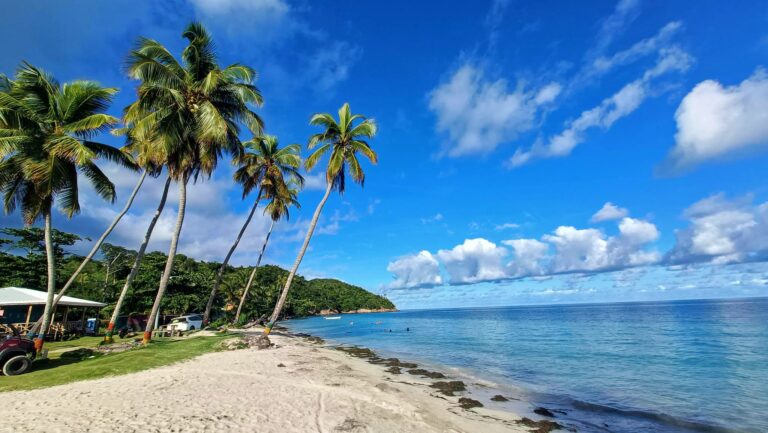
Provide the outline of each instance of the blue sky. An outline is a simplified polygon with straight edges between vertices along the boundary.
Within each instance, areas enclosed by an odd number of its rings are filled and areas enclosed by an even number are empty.
[[[258,82],[266,101],[260,111],[269,132],[285,143],[304,143],[314,129],[306,124],[312,112],[334,112],[347,100],[355,111],[375,118],[381,130],[373,143],[381,162],[367,167],[366,187],[350,186],[344,196],[331,198],[299,273],[314,277],[335,277],[386,294],[401,308],[668,299],[768,295],[768,190],[764,174],[768,156],[768,63],[768,6],[763,2],[675,2],[630,0],[595,2],[539,1],[341,3],[282,0],[193,0],[165,2],[28,1],[7,3],[0,71],[10,74],[22,59],[52,71],[62,81],[87,77],[121,89],[111,111],[116,115],[132,100],[134,85],[121,70],[126,54],[139,35],[157,39],[178,53],[184,43],[179,34],[189,20],[200,20],[213,32],[222,63],[243,62],[260,71]],[[229,166],[222,165],[213,177],[192,187],[180,252],[205,260],[221,260],[252,202],[241,200]],[[264,260],[287,267],[292,262],[324,184],[313,172],[290,222],[280,224]],[[69,222],[60,214],[54,223],[60,228],[95,237],[107,224],[133,186],[136,176],[108,166],[121,193],[114,207],[102,202],[91,192],[83,193],[83,212]],[[160,192],[160,182],[149,183],[110,241],[136,249]],[[261,217],[253,223],[232,262],[253,265],[269,222]],[[150,248],[166,251],[175,214],[173,205],[166,210]],[[20,215],[2,216],[2,226],[20,226]]]

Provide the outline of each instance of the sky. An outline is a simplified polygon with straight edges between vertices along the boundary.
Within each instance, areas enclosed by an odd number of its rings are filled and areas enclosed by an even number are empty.
[[[125,58],[139,36],[157,39],[178,55],[185,44],[179,34],[190,20],[200,21],[212,32],[221,64],[240,62],[256,68],[265,103],[257,111],[282,144],[303,143],[318,129],[307,124],[313,112],[335,112],[346,101],[353,111],[375,119],[380,130],[371,144],[380,157],[378,165],[364,164],[365,186],[349,185],[344,195],[329,199],[299,273],[311,278],[334,277],[388,296],[400,309],[759,296],[768,296],[768,185],[764,174],[768,156],[768,4],[760,1],[717,1],[677,2],[642,0],[592,1],[356,2],[275,0],[71,1],[8,1],[0,37],[4,42],[0,73],[11,74],[23,59],[52,72],[61,82],[86,78],[120,90],[109,112],[118,116],[135,95],[135,83],[124,75]],[[222,163],[214,175],[191,186],[179,252],[203,260],[221,262],[253,202],[232,180],[232,164]],[[55,227],[95,239],[118,212],[137,180],[137,175],[107,164],[104,168],[119,189],[115,204],[104,203],[85,182],[81,183],[81,213],[68,221],[62,213],[54,216]],[[324,187],[321,171],[313,171],[299,197],[302,206],[277,225],[263,262],[290,267]],[[108,242],[137,249],[161,193],[162,179],[148,181]],[[234,265],[254,265],[270,223],[259,211],[232,259]],[[177,195],[173,191],[149,247],[167,252],[175,217]],[[21,226],[20,215],[0,216],[0,226]],[[91,249],[87,239],[76,246],[78,253]],[[119,147],[119,139],[106,135],[101,140]]]

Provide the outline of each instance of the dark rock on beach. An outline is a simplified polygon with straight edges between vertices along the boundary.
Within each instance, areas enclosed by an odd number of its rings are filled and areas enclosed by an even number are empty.
[[[430,371],[423,369],[410,369],[412,370],[408,370],[408,373],[412,375],[417,375],[430,378],[437,379],[445,378],[446,377],[443,373]]]
[[[478,407],[483,407],[483,404],[480,402],[471,398],[461,397],[459,400],[459,405],[464,409],[470,409]]]
[[[532,428],[531,433],[548,433],[558,429],[562,429],[562,426],[556,422],[547,420],[534,421],[529,418],[525,417],[516,422],[527,427]]]
[[[555,416],[553,412],[543,407],[537,407],[533,412],[537,414],[542,416],[554,418]]]
[[[398,367],[390,367],[386,370],[385,371],[391,374],[402,374],[401,369]]]
[[[509,401],[509,399],[501,395],[496,395],[491,398],[492,401],[500,402],[504,402]]]
[[[430,385],[430,387],[435,388],[440,392],[445,395],[450,396],[454,396],[456,392],[461,392],[466,391],[466,387],[463,381],[439,381]]]
[[[376,353],[367,348],[357,347],[351,347],[337,346],[336,349],[344,352],[354,357],[361,358],[377,358]]]

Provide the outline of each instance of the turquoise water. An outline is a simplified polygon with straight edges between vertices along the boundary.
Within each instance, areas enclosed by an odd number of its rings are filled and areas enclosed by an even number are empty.
[[[474,378],[473,394],[485,397],[500,393],[514,396],[528,402],[495,403],[484,400],[488,407],[519,410],[539,405],[563,411],[562,420],[579,431],[594,432],[768,432],[768,298],[751,299],[543,306],[426,310],[414,310],[391,313],[344,315],[341,320],[329,320],[319,317],[287,321],[286,325],[293,330],[313,334],[338,343],[363,345],[384,354],[444,367],[442,371]]]

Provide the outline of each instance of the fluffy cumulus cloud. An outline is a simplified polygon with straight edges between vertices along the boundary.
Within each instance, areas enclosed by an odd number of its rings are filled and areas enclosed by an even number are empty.
[[[545,141],[539,141],[528,149],[518,148],[508,162],[508,167],[519,167],[535,159],[561,157],[570,155],[574,148],[586,140],[586,133],[590,130],[596,128],[607,130],[618,120],[623,118],[634,112],[654,91],[654,83],[657,78],[673,72],[681,72],[687,70],[690,66],[692,59],[686,52],[676,47],[669,47],[661,50],[655,66],[645,71],[641,77],[627,84],[614,94],[605,99],[597,106],[584,111],[561,132]]]
[[[599,210],[591,217],[590,221],[594,223],[600,222],[620,219],[626,217],[629,213],[627,209],[618,206],[610,202],[606,202],[600,210]]]
[[[429,107],[437,117],[437,130],[447,135],[447,141],[443,154],[452,157],[487,154],[492,151],[501,143],[515,139],[520,133],[531,129],[541,109],[556,99],[562,87],[556,83],[550,83],[538,88],[530,89],[520,84],[511,89],[507,81],[503,79],[493,80],[486,78],[483,70],[471,64],[466,64],[461,67],[445,82],[432,91],[429,98]]]
[[[390,263],[387,269],[394,274],[395,281],[385,287],[392,288],[428,287],[442,284],[439,263],[441,263],[449,277],[447,282],[452,285],[499,281],[529,277],[543,277],[556,274],[611,271],[658,263],[661,255],[649,246],[659,238],[659,232],[655,225],[645,220],[624,217],[617,224],[618,233],[610,237],[601,230],[593,228],[580,229],[570,226],[561,226],[538,239],[512,239],[502,241],[503,247],[483,238],[468,239],[451,249],[439,250],[435,256],[424,250],[417,255],[404,257]]]
[[[691,224],[686,228],[676,232],[676,244],[667,256],[667,261],[673,264],[700,262],[729,263],[768,259],[768,202],[754,205],[749,197],[738,199],[729,199],[722,194],[718,194],[700,201],[689,207],[683,214]]]
[[[669,171],[676,171],[726,156],[747,154],[751,152],[768,148],[768,75],[764,69],[758,69],[752,76],[737,85],[727,86],[713,80],[704,81],[695,86],[693,90],[684,97],[675,115],[677,124],[676,143],[665,164],[662,168]]]
[[[421,251],[420,253],[413,255],[402,257],[390,263],[387,267],[387,271],[391,272],[394,276],[394,281],[385,286],[386,288],[395,289],[409,289],[433,286],[442,284],[442,278],[440,274],[439,264],[435,257],[428,251]]]
[[[443,264],[450,278],[450,284],[465,284],[498,280],[507,277],[507,273],[504,260],[508,250],[482,238],[464,240],[463,244],[458,245],[450,250],[439,250],[437,256]]]

